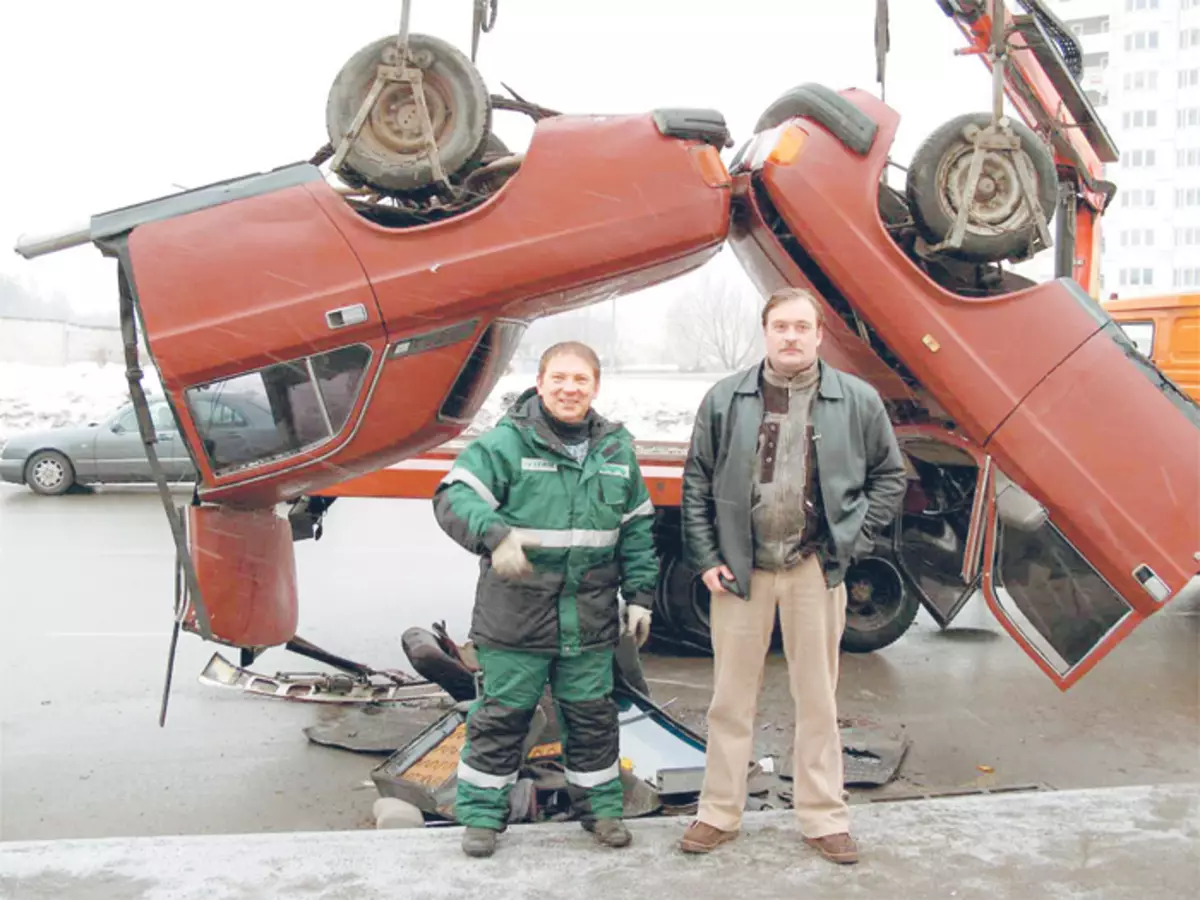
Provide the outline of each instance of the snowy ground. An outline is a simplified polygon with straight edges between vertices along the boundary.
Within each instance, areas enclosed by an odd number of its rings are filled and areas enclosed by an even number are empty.
[[[0,443],[20,431],[103,420],[129,398],[123,366],[82,363],[55,367],[0,362]],[[624,421],[638,440],[687,440],[695,411],[707,388],[721,376],[717,374],[694,375],[613,373],[605,376],[595,406],[602,414]],[[514,395],[533,384],[533,374],[505,375],[489,397],[470,430],[480,430],[493,424]],[[146,368],[143,383],[149,393],[161,391],[154,369]]]

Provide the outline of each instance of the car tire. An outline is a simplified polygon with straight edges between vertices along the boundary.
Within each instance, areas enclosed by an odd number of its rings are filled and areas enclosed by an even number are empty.
[[[428,35],[412,34],[409,38],[410,57],[422,71],[425,97],[438,148],[441,164],[448,177],[477,162],[486,150],[491,121],[491,105],[486,85],[477,69],[464,54],[447,42]],[[398,83],[385,86],[345,159],[340,175],[356,186],[360,182],[382,192],[417,195],[437,188],[432,163],[425,155],[417,111],[406,86]],[[336,149],[355,118],[376,77],[376,71],[388,47],[395,47],[395,36],[389,35],[364,47],[345,63],[331,86],[327,99],[326,126],[331,145]]]
[[[906,195],[916,224],[926,242],[937,245],[951,235],[960,204],[955,194],[965,183],[974,147],[963,132],[971,125],[982,129],[991,123],[991,113],[969,113],[949,120],[929,135],[915,153],[907,175]],[[971,262],[989,262],[1026,257],[1037,232],[1037,220],[1025,204],[1012,155],[1005,153],[989,153],[983,169],[993,193],[969,215],[961,248],[943,250],[949,256]],[[1057,200],[1057,172],[1051,152],[1036,134],[1020,122],[1011,121],[1011,127],[1021,144],[1022,151],[1031,162],[1042,222],[1049,222],[1055,212]]]
[[[24,482],[36,493],[46,496],[57,496],[65,493],[74,485],[76,477],[72,462],[63,454],[54,450],[41,450],[31,455],[26,464],[24,471]]]
[[[894,643],[908,630],[915,618],[920,603],[914,592],[906,590],[900,574],[891,563],[881,557],[868,557],[852,563],[845,576],[847,599],[846,624],[841,641],[841,650],[852,653],[869,653]]]

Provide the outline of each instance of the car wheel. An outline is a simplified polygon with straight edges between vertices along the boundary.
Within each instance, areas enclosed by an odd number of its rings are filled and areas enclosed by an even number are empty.
[[[951,256],[973,262],[994,262],[1004,259],[1025,257],[1037,232],[1037,216],[1048,223],[1056,209],[1057,175],[1052,154],[1036,134],[1020,122],[1010,122],[1032,171],[1039,209],[1035,214],[1025,202],[1013,153],[986,151],[974,198],[970,198],[966,228],[961,247],[944,251]],[[951,119],[933,132],[917,150],[908,171],[906,194],[915,221],[923,237],[933,245],[950,237],[961,205],[975,146],[966,135],[971,127],[982,129],[991,123],[990,113],[971,113]]]
[[[423,73],[423,92],[442,167],[448,177],[478,161],[486,149],[491,120],[491,103],[482,76],[466,56],[444,40],[414,33],[409,38],[410,59]],[[342,165],[351,183],[361,182],[383,192],[417,194],[435,188],[433,165],[424,153],[426,146],[418,108],[407,84],[391,83],[384,86]],[[331,145],[336,149],[350,127],[377,76],[377,66],[393,57],[396,37],[389,35],[361,49],[342,67],[327,97],[326,126]]]
[[[75,472],[69,459],[60,452],[52,450],[42,450],[32,455],[26,463],[24,477],[26,484],[35,492],[42,495],[61,495],[71,488],[75,481]]]
[[[905,591],[899,571],[883,558],[869,557],[854,563],[847,572],[845,579],[847,598],[846,624],[840,646],[845,651],[855,653],[867,653],[886,647],[900,638],[910,627],[916,615],[919,601],[913,592]]]

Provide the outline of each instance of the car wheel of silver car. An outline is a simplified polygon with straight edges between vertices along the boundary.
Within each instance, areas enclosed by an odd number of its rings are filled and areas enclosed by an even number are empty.
[[[59,495],[65,493],[75,482],[75,473],[72,465],[66,456],[54,450],[43,450],[32,455],[26,464],[24,477],[27,485],[35,492],[44,495]]]
[[[1047,224],[1055,212],[1057,197],[1057,175],[1052,153],[1038,136],[1020,122],[1010,121],[1012,132],[1020,140],[1020,150],[1015,153],[1004,150],[984,150],[980,174],[972,198],[964,197],[975,147],[968,135],[991,124],[991,113],[971,113],[954,118],[935,130],[916,151],[907,174],[906,194],[915,221],[925,240],[937,245],[951,236],[958,213],[965,202],[968,206],[966,228],[960,247],[944,249],[945,254],[965,261],[984,262],[1026,258],[1037,232],[1037,215]],[[1017,164],[1018,153],[1029,163],[1039,210],[1031,210],[1022,190]]]
[[[443,169],[448,177],[477,162],[485,151],[491,123],[491,102],[482,76],[466,56],[448,42],[426,35],[409,35],[409,59],[422,73],[422,94]],[[385,83],[338,173],[353,186],[367,185],[385,193],[420,194],[437,187],[432,163],[426,152],[426,139],[417,102],[408,83]],[[390,35],[364,47],[345,63],[332,85],[327,99],[326,124],[331,146],[336,150],[357,116],[374,83],[380,64],[395,64],[396,36]]]

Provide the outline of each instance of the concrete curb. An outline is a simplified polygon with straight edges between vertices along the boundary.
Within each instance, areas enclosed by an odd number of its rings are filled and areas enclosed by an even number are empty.
[[[626,900],[897,897],[1015,898],[1161,898],[1194,896],[1200,870],[1200,783],[949,798],[854,806],[851,813],[863,860],[851,868],[831,865],[802,844],[794,819],[787,811],[747,814],[741,838],[707,857],[685,857],[674,846],[688,820],[681,817],[630,821],[635,843],[624,851],[601,848],[577,824],[517,826],[501,837],[499,852],[491,860],[470,860],[460,854],[458,828],[46,841],[0,844],[0,897],[16,900],[240,898],[413,898],[501,897],[507,900],[564,896]]]

